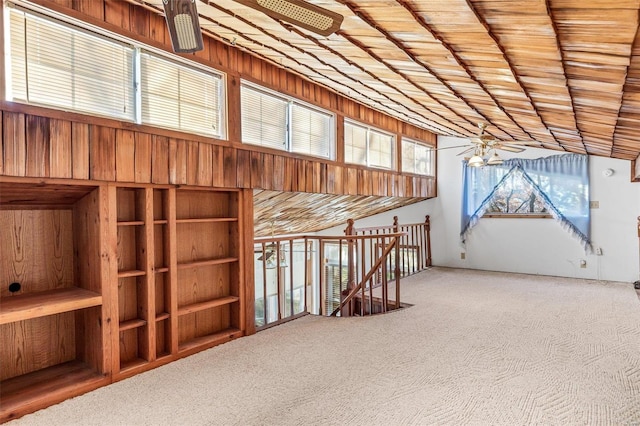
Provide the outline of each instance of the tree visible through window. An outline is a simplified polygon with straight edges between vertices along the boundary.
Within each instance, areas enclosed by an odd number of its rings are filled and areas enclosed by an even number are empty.
[[[549,212],[543,199],[537,195],[532,186],[523,176],[521,171],[515,171],[509,174],[495,190],[486,210],[485,214],[545,214]]]

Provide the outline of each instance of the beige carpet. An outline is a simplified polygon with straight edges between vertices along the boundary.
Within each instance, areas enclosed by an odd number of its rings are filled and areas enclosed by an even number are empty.
[[[24,425],[456,425],[464,424],[545,425],[640,425],[640,302],[631,284],[434,268],[403,281],[404,300],[416,305],[387,315],[365,318],[320,318],[309,316],[224,345],[65,402],[15,421],[11,426]]]

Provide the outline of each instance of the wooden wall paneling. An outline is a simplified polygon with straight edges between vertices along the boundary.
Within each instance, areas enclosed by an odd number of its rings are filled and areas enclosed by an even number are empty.
[[[169,163],[168,159],[169,151],[169,142],[167,137],[155,135],[152,135],[152,170],[151,177],[152,183],[163,184],[169,183]]]
[[[104,0],[94,1],[96,0],[73,0],[72,4],[74,9],[79,12],[100,20],[104,20]]]
[[[215,187],[224,187],[225,182],[224,171],[224,151],[222,146],[214,145],[212,147],[212,170],[213,176],[212,185]]]
[[[356,168],[350,167],[345,167],[346,175],[345,193],[349,195],[358,195],[358,172]]]
[[[292,183],[292,191],[297,192],[306,192],[306,165],[304,160],[300,159],[296,159],[296,179]]]
[[[3,144],[4,136],[3,127],[4,119],[3,117],[4,111],[1,111],[0,114],[0,175],[4,175],[4,142]],[[2,17],[2,11],[0,11],[0,17]],[[634,168],[632,168],[633,172]],[[2,9],[1,6],[0,9]],[[633,180],[633,175],[632,178]]]
[[[169,138],[169,184],[187,184],[187,144],[182,140],[174,138]]]
[[[228,68],[229,60],[228,55],[229,47],[225,44],[221,42],[218,41],[213,45],[214,49],[210,53],[210,59],[213,63],[214,66],[224,67]]]
[[[150,33],[150,24],[149,20],[150,12],[140,7],[130,7],[130,30],[135,33],[143,37],[149,37]]]
[[[284,157],[283,191],[294,191],[294,186],[298,186],[294,183],[297,179],[297,171],[296,160],[291,157]]]
[[[26,175],[33,177],[49,177],[50,169],[49,155],[50,155],[49,118],[32,115],[26,115]]]
[[[70,121],[57,119],[50,119],[50,128],[49,132],[50,138],[50,177],[55,178],[73,178],[72,165],[72,132],[71,130],[72,126]]]
[[[241,116],[240,93],[240,80],[239,76],[231,74],[227,74],[226,84],[227,94],[226,92],[227,100],[227,115],[228,113],[227,122],[228,123],[227,134],[228,140],[233,141],[241,142]]]
[[[263,156],[263,188],[269,190],[273,190],[274,186],[275,175],[283,171],[274,169],[274,154],[264,153]]]
[[[89,125],[84,123],[72,122],[71,127],[72,159],[72,177],[75,179],[89,179],[90,173],[90,136]]]
[[[109,181],[115,181],[116,175],[116,154],[115,129],[103,126],[91,125],[89,129],[90,139],[90,179]]]
[[[136,132],[135,135],[135,182],[140,183],[150,183],[152,174],[152,140],[151,135],[146,133]]]
[[[384,196],[388,196],[388,184],[387,173],[385,172],[380,172],[378,175],[378,185],[380,190],[378,195]]]
[[[3,115],[3,131],[4,165],[4,174],[11,176],[25,176],[26,168],[26,134],[25,115],[20,113],[14,113],[5,111]]]
[[[285,158],[280,155],[273,155],[273,170],[272,189],[278,191],[284,191],[285,171]]]
[[[337,115],[335,119],[336,119],[336,150],[335,155],[336,161],[340,163],[344,163],[344,115]]]
[[[194,141],[183,140],[179,141],[186,146],[186,180],[187,184],[192,185],[196,185],[199,179],[198,175],[199,171],[199,143]]]
[[[213,159],[212,148],[211,144],[199,142],[198,145],[198,150],[197,185],[211,187],[213,183],[213,165],[212,163]]]
[[[401,175],[393,175],[395,176],[395,180],[396,196],[400,197],[404,197],[405,196],[405,192],[406,186],[405,187],[404,177]]]
[[[311,192],[316,193],[321,193],[322,180],[321,171],[321,163],[318,161],[312,161],[314,162],[309,162],[311,167],[312,183]]]
[[[237,164],[237,156],[236,149],[228,147],[223,147],[223,158],[224,164],[223,168],[224,182],[224,187],[229,188],[235,188],[237,184],[237,178],[236,174]]]
[[[150,14],[149,19],[149,37],[153,40],[158,42],[164,45],[170,45],[170,38],[167,27],[166,20],[163,15],[154,14]],[[204,41],[208,39],[207,37],[204,37]]]
[[[326,171],[326,192],[332,194],[336,194],[337,192],[336,184],[337,166],[332,164],[328,164]]]
[[[194,52],[192,55],[204,61],[209,61],[210,56],[209,52],[210,46],[210,40],[212,40],[208,37],[203,37],[203,49],[199,51]],[[163,23],[162,27],[163,26],[166,30],[167,34],[167,38],[169,41],[170,37],[168,33],[168,29],[166,29],[166,24]],[[161,16],[157,15],[155,15],[159,17]]]
[[[135,182],[135,135],[132,131],[120,129],[116,129],[116,180],[120,182]]]
[[[126,2],[119,0],[104,0],[104,18],[105,22],[112,24],[127,30],[130,28],[130,16],[131,12],[130,10],[132,6]]]
[[[238,57],[240,52],[238,49],[229,47],[227,48],[227,52],[228,58],[227,67],[232,70],[237,70],[238,68]]]
[[[246,188],[255,187],[256,181],[254,181],[254,172],[260,173],[259,162],[262,156],[261,153],[238,149],[237,152],[237,187],[242,188]],[[262,188],[261,183],[257,187]]]
[[[373,171],[370,171],[369,177],[371,181],[371,195],[380,196],[386,195],[381,193],[381,191],[379,183],[379,176],[381,172],[375,170],[371,170]]]

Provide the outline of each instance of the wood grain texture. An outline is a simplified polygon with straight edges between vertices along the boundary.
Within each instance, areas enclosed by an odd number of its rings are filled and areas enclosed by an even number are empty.
[[[3,112],[3,137],[4,159],[4,174],[11,176],[25,176],[26,168],[26,124],[25,115],[19,113]]]
[[[116,181],[116,129],[93,125],[89,127],[90,135],[90,148],[90,178],[95,180]]]
[[[152,139],[150,134],[144,133],[136,132],[135,137],[135,182],[140,183],[147,183],[151,182],[152,168]]]
[[[89,124],[73,122],[71,130],[72,134],[72,174],[74,179],[89,179],[90,171],[90,141]]]
[[[72,134],[72,127],[70,121],[57,119],[51,119],[49,132],[50,138],[50,177],[55,178],[73,178]]]
[[[115,137],[116,139],[116,180],[120,182],[135,182],[135,133],[131,131],[117,129]]]

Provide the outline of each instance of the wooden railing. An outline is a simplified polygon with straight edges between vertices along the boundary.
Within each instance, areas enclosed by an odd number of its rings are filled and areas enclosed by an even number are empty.
[[[256,296],[255,306],[256,326],[258,330],[309,314],[324,315],[365,315],[384,312],[401,306],[399,281],[396,277],[401,278],[425,269],[431,265],[429,226],[429,216],[424,223],[399,225],[396,217],[392,226],[356,229],[350,219],[344,236],[321,236],[299,235],[257,238],[254,245]]]

